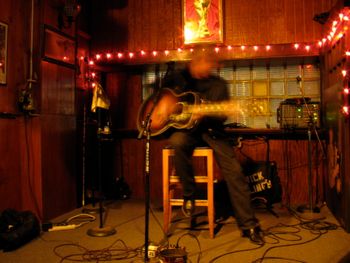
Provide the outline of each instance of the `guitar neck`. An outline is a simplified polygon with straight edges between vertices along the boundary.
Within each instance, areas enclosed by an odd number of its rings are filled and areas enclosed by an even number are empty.
[[[205,103],[197,105],[186,105],[183,110],[183,112],[195,114],[210,115],[229,115],[233,114],[256,115],[261,115],[266,114],[266,106],[262,102],[258,103],[259,102],[255,102],[235,101],[223,101],[225,102],[213,103]]]
[[[199,114],[197,113],[208,115],[228,114],[241,111],[240,110],[240,109],[236,104],[232,103],[223,102],[221,103],[208,103],[197,105],[190,105],[183,110],[194,114]]]

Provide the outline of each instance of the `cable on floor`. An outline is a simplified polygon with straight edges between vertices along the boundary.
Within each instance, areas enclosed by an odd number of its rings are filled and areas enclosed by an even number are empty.
[[[208,262],[211,263],[212,263],[226,256],[234,254],[239,253],[247,252],[257,250],[264,246],[265,245],[259,245],[259,246],[252,248],[248,249],[236,250],[225,253],[215,257]]]
[[[198,238],[194,235],[190,233],[186,233],[182,235],[178,238],[178,239],[176,243],[176,247],[178,248],[181,246],[179,246],[181,239],[187,236],[189,236],[194,239],[196,240],[198,247],[199,251],[198,255],[197,260],[198,263],[200,262],[200,259],[202,255],[202,251],[200,242]]]
[[[70,217],[67,219],[58,223],[54,223],[50,222],[42,224],[42,230],[45,231],[53,231],[66,230],[70,230],[78,228],[82,226],[95,220],[96,218],[95,216],[88,214],[83,214],[80,214]]]
[[[324,218],[320,219],[310,220],[306,220],[295,213],[291,210],[292,215],[299,220],[299,223],[292,225],[279,224],[275,226],[271,227],[266,230],[265,237],[269,238],[280,241],[292,241],[297,243],[274,246],[267,249],[261,257],[251,263],[261,263],[265,259],[279,260],[281,261],[285,260],[299,262],[305,262],[301,260],[279,257],[265,257],[271,250],[286,247],[297,246],[306,244],[314,241],[318,239],[325,234],[330,230],[338,230],[339,226],[324,220]],[[303,240],[302,236],[297,235],[303,230],[307,230],[316,237],[302,242],[298,242],[299,241]],[[296,238],[294,240],[290,239],[283,238],[282,235],[290,235]],[[283,230],[284,227],[287,230]]]
[[[55,247],[53,251],[54,251],[55,255],[61,259],[60,262],[68,261],[81,262],[98,262],[105,261],[120,260],[131,259],[136,257],[140,255],[141,248],[134,249],[128,248],[125,242],[120,239],[118,239],[109,246],[103,249],[91,250],[87,248],[77,244],[62,244]],[[64,255],[57,250],[64,248],[70,248],[72,247],[78,250],[78,252]],[[119,248],[114,247],[117,243],[121,243],[123,247]]]
[[[305,263],[305,261],[291,258],[270,256],[266,256],[271,250],[285,247],[289,247],[303,245],[314,241],[318,239],[329,231],[332,230],[336,230],[340,227],[337,225],[323,220],[306,220],[300,217],[295,216],[299,221],[298,223],[290,225],[280,223],[274,226],[267,228],[264,232],[265,244],[275,245],[265,250],[262,256],[251,263],[261,263],[266,259],[273,260],[281,262],[285,261],[290,262],[298,262]],[[238,253],[250,251],[259,249],[264,246],[262,245],[256,248],[241,250],[237,250],[222,254],[214,258],[209,261],[211,263],[226,256]],[[304,239],[301,235],[302,230],[306,230],[316,236],[308,240],[302,241]],[[286,244],[276,245],[274,244],[280,244],[281,241],[290,242],[294,242],[291,244]]]

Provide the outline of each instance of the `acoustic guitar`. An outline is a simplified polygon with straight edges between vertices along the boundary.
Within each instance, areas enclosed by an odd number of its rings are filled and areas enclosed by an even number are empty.
[[[158,94],[154,94],[144,101],[139,110],[137,118],[137,126],[140,132],[143,129],[144,123],[147,117],[151,119],[150,128],[150,136],[156,136],[161,134],[170,128],[181,129],[192,129],[199,123],[202,116],[229,116],[238,115],[247,117],[248,116],[266,115],[266,106],[264,101],[253,100],[245,101],[226,101],[214,103],[205,101],[195,92],[186,92],[177,94],[172,90],[164,87]]]

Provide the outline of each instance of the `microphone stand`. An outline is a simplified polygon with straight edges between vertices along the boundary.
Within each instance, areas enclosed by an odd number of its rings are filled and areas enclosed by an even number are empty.
[[[99,196],[100,194],[99,201],[99,227],[96,227],[88,229],[87,233],[89,236],[98,237],[103,237],[113,235],[117,232],[116,231],[113,227],[109,226],[105,226],[103,220],[103,211],[104,211],[102,203],[102,139],[103,141],[102,135],[102,131],[100,130],[101,124],[101,109],[97,109],[97,118],[98,122],[97,129],[97,140],[98,146],[97,144],[98,150],[97,148],[98,168],[98,178]]]
[[[85,79],[86,88],[84,88],[83,101],[83,125],[82,130],[83,128],[82,141],[83,139],[82,146],[82,213],[94,214],[99,213],[99,207],[96,206],[96,188],[95,183],[91,178],[91,207],[86,207],[86,199],[85,201],[86,195],[86,150],[88,142],[87,141],[87,133],[88,123],[87,108],[86,106],[88,101],[90,98],[88,90],[91,86],[92,80],[90,77],[87,77]],[[90,76],[90,69],[88,66],[86,74]],[[84,63],[88,63],[87,57],[84,58]]]
[[[155,95],[155,98],[153,99],[153,103],[152,107],[150,111],[146,116],[141,129],[137,138],[141,139],[144,135],[146,139],[145,148],[145,167],[144,165],[145,183],[144,188],[145,194],[145,249],[144,262],[148,262],[149,258],[148,259],[149,229],[149,219],[150,197],[150,145],[151,129],[151,125],[152,121],[151,117],[156,106],[159,100],[161,88],[159,88]]]
[[[149,229],[149,223],[150,191],[150,168],[150,164],[149,160],[150,156],[150,129],[152,120],[151,119],[151,115],[155,107],[155,103],[150,113],[147,114],[146,119],[144,122],[143,128],[140,132],[138,136],[138,140],[139,138],[140,140],[145,133],[146,141],[145,146],[145,164],[144,168],[145,178],[145,183],[144,187],[145,195],[145,247],[144,262],[148,262],[149,258],[148,259]]]
[[[146,139],[145,146],[145,164],[144,168],[145,182],[144,188],[145,196],[145,246],[144,263],[149,261],[148,253],[149,237],[149,219],[150,197],[150,147],[151,127],[152,119],[151,117],[156,107],[159,100],[162,88],[162,84],[159,78],[158,87],[153,99],[153,104],[150,111],[146,116],[142,123],[142,127],[137,138],[137,139],[141,139],[144,135]],[[164,79],[167,77],[170,70],[173,70],[174,65],[173,61],[166,64],[168,65],[167,70],[163,77]]]
[[[302,78],[299,76],[297,76],[296,79],[299,85],[300,92],[303,100],[303,104],[305,105],[306,111],[308,115],[308,127],[307,131],[308,145],[308,191],[309,204],[307,205],[297,207],[297,211],[303,213],[307,212],[312,214],[313,213],[320,213],[320,209],[318,207],[314,207],[313,202],[313,192],[312,171],[312,130],[313,130],[319,143],[320,143],[322,152],[324,157],[324,152],[321,140],[320,139],[311,112],[305,97],[301,86],[301,82]]]
[[[145,146],[145,165],[144,167],[145,181],[144,189],[145,195],[145,246],[144,263],[149,261],[148,253],[149,237],[149,219],[150,197],[150,147],[151,127],[152,119],[151,117],[156,107],[159,100],[162,88],[160,81],[159,82],[159,87],[157,90],[153,99],[153,104],[151,110],[147,114],[145,118],[142,123],[142,127],[137,138],[141,139],[144,135],[146,139]],[[168,63],[168,67],[166,72],[163,78],[167,76],[171,67],[172,69],[173,63]]]

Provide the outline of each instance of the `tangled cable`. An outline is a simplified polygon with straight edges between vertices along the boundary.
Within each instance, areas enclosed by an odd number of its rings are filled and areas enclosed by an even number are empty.
[[[116,260],[122,260],[134,258],[140,255],[141,250],[140,248],[132,249],[128,247],[120,238],[111,245],[106,248],[95,250],[91,250],[87,248],[77,244],[63,244],[59,245],[54,248],[54,254],[61,258],[60,262],[68,261],[81,262],[100,262]],[[71,253],[67,255],[62,255],[58,250],[62,248],[67,248],[69,247],[73,247],[79,250],[77,253]],[[117,243],[121,243],[122,247],[120,248],[114,247]]]
[[[324,218],[313,220],[306,220],[301,217],[294,214],[294,215],[299,221],[298,223],[290,225],[280,223],[274,226],[268,228],[264,231],[264,235],[266,244],[275,245],[266,249],[261,257],[251,262],[254,263],[261,263],[265,260],[275,260],[279,262],[287,261],[288,262],[296,262],[305,263],[305,261],[297,259],[291,258],[271,256],[267,256],[268,253],[275,249],[287,247],[298,246],[306,244],[314,241],[318,239],[329,231],[332,230],[337,230],[339,226],[330,222],[324,220]],[[262,245],[257,247],[246,249],[231,251],[227,253],[217,256],[208,262],[212,263],[226,256],[242,252],[246,252],[256,250],[261,248],[265,245]],[[303,237],[300,234],[302,230],[306,230],[310,233],[314,235],[314,237],[310,239],[303,241]],[[280,244],[281,241],[294,242],[289,244]]]

